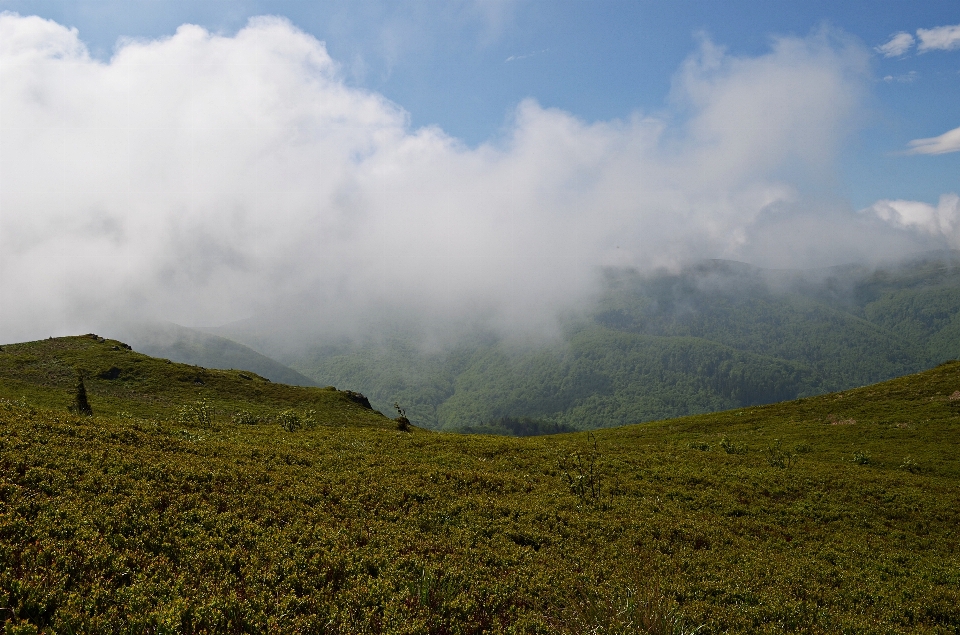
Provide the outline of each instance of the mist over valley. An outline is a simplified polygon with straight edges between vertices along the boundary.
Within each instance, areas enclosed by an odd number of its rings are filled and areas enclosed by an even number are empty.
[[[415,424],[437,429],[492,429],[503,419],[528,418],[574,430],[606,427],[787,400],[862,386],[924,369],[960,356],[960,263],[957,252],[943,250],[884,266],[851,265],[813,270],[770,270],[730,261],[705,261],[673,273],[644,274],[631,270],[607,270],[604,291],[593,304],[561,321],[560,334],[522,339],[479,328],[443,344],[430,339],[431,332],[402,322],[387,322],[351,338],[301,330],[298,349],[289,347],[285,321],[250,320],[197,333],[184,329],[164,346],[148,348],[149,338],[127,337],[136,349],[195,364],[198,357],[183,356],[184,341],[194,341],[198,351],[217,348],[201,342],[215,333],[271,356],[319,384],[360,390],[384,413],[400,402]],[[240,364],[240,358],[210,360],[209,366],[257,368]]]

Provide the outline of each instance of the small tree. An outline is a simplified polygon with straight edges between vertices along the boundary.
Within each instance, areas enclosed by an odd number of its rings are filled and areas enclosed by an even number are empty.
[[[76,387],[74,402],[68,409],[72,412],[87,416],[92,416],[93,412],[89,403],[83,379],[82,373],[78,373],[78,381]]]
[[[405,410],[400,406],[398,402],[394,402],[394,407],[398,413],[399,417],[396,419],[397,425],[398,430],[406,432],[410,432],[410,423],[409,419],[405,415]]]

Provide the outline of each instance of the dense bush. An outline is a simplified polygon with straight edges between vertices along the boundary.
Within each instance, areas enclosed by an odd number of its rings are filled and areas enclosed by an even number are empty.
[[[286,410],[305,420],[310,410],[292,403],[283,409],[260,406],[261,425],[233,422],[227,414],[244,409],[239,401],[208,409],[208,426],[161,416],[83,417],[18,401],[0,401],[0,602],[7,631],[79,632],[576,633],[656,632],[953,632],[960,628],[958,453],[960,433],[950,396],[960,385],[960,363],[884,385],[790,403],[597,432],[522,439],[396,430],[395,421],[368,424],[368,410],[346,399],[309,415],[319,423],[290,432],[279,425]],[[782,470],[777,454],[803,447],[801,460]],[[858,451],[871,458],[867,469],[849,460]],[[2,379],[0,391],[25,388]]]

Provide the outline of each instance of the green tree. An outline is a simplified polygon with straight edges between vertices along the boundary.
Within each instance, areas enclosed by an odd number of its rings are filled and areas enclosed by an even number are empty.
[[[93,413],[92,408],[89,403],[83,379],[82,373],[78,373],[78,380],[75,393],[74,402],[69,408],[70,411],[79,414],[87,416],[92,416]]]

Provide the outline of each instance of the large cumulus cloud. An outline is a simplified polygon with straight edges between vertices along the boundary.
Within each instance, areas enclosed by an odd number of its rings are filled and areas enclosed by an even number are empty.
[[[588,296],[602,266],[670,266],[696,257],[729,257],[782,266],[847,260],[870,252],[872,240],[882,235],[891,249],[912,249],[933,239],[898,229],[893,216],[855,214],[829,196],[837,151],[859,118],[869,55],[863,47],[829,31],[773,41],[769,53],[738,59],[706,40],[680,70],[664,112],[591,123],[528,99],[516,107],[504,137],[470,148],[436,128],[412,129],[404,109],[377,94],[346,85],[323,44],[281,18],[258,18],[232,37],[187,25],[165,40],[122,42],[109,62],[91,59],[77,32],[46,20],[6,13],[0,19],[0,337],[7,340],[73,331],[119,317],[162,318],[192,324],[217,324],[282,307],[300,322],[335,331],[392,314],[433,326],[482,322],[493,327],[539,329],[570,304]]]
[[[934,206],[921,201],[899,200],[879,200],[863,211],[868,214],[873,214],[892,225],[944,240],[950,248],[960,249],[960,197],[955,193],[941,195],[938,205]]]

